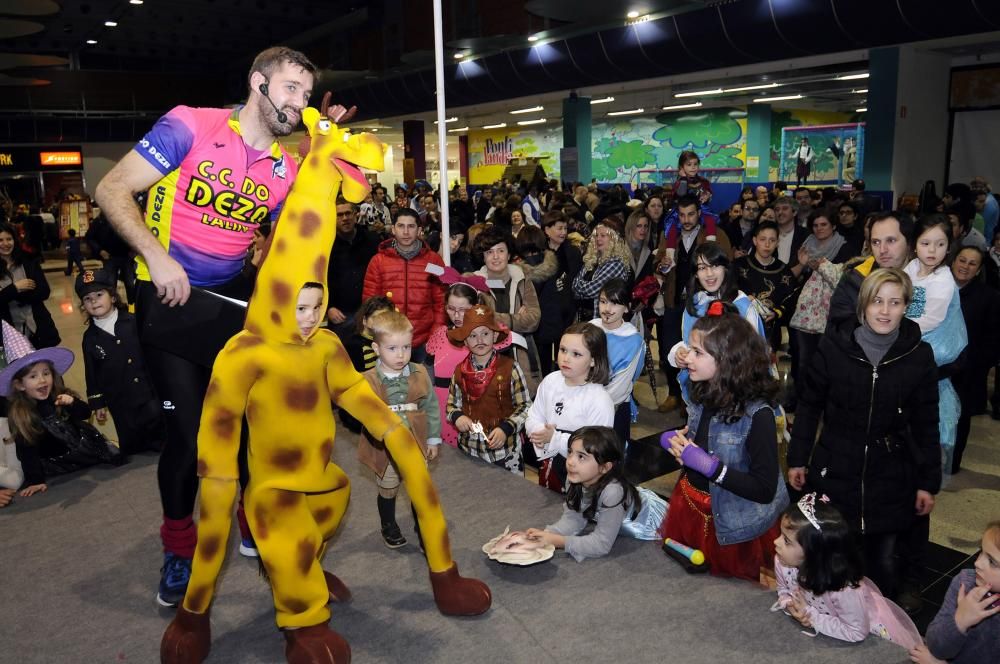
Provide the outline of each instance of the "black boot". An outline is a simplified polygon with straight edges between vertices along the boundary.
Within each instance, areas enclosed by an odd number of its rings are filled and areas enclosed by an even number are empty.
[[[395,518],[395,505],[396,501],[395,497],[391,498],[386,498],[382,496],[378,496],[377,502],[381,525],[381,533],[386,546],[393,549],[401,547],[405,545],[408,541],[402,535]]]

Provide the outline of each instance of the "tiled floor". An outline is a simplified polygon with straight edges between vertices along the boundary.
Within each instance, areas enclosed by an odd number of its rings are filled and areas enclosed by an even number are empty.
[[[924,609],[914,620],[923,631],[935,614],[953,576],[960,570],[972,566],[978,551],[982,531],[987,521],[1000,519],[1000,424],[985,415],[973,418],[972,430],[961,473],[948,479],[937,500],[931,523],[931,540],[923,576]],[[640,407],[639,419],[632,429],[634,440],[626,460],[626,473],[630,479],[668,497],[677,477],[677,463],[659,445],[659,433],[684,426],[684,422],[676,412],[664,415],[655,410],[655,405],[667,395],[662,385],[654,396],[646,376],[637,385],[635,394]],[[63,276],[64,262],[50,261],[45,264],[52,294],[47,303],[62,336],[62,345],[74,350],[80,349],[83,327],[73,287],[73,278]],[[82,362],[78,362],[66,373],[66,382],[73,389],[85,394]],[[106,430],[114,438],[113,425]]]

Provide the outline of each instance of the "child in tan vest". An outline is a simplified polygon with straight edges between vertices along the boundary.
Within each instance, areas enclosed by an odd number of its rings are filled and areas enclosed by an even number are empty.
[[[428,461],[436,459],[441,441],[441,426],[439,406],[431,381],[424,366],[410,361],[411,356],[413,328],[409,320],[399,311],[381,311],[371,318],[369,323],[373,338],[372,347],[378,356],[376,366],[363,373],[364,378],[370,383],[375,393],[396,412],[412,432]],[[379,491],[378,504],[382,537],[387,547],[395,549],[407,544],[395,519],[395,504],[400,484],[400,478],[394,462],[382,443],[363,431],[359,442],[358,459],[375,472]],[[419,529],[415,529],[419,540]]]

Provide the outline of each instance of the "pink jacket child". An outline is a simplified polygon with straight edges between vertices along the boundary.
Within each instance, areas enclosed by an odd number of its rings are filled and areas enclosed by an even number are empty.
[[[441,268],[434,267],[427,270],[437,275],[440,281],[449,287],[445,294],[445,307],[448,323],[434,328],[427,342],[426,348],[428,355],[433,357],[433,378],[434,388],[441,411],[441,435],[444,442],[453,447],[458,447],[458,432],[448,419],[446,415],[449,387],[456,368],[470,354],[466,346],[457,346],[449,341],[447,334],[448,328],[460,325],[465,311],[480,303],[479,294],[490,291],[486,279],[475,275],[461,275],[451,267]],[[511,346],[511,335],[507,334],[496,346],[497,350]]]
[[[790,506],[781,520],[781,535],[776,541],[775,571],[779,597],[770,610],[783,611],[811,631],[802,632],[810,636],[821,634],[849,642],[862,642],[870,633],[909,649],[923,643],[917,628],[901,608],[883,596],[875,584],[860,574],[860,562],[846,523],[837,510],[825,502],[825,495],[817,504],[816,493],[803,496],[797,505]],[[835,558],[848,561],[847,570],[838,574],[828,562]]]

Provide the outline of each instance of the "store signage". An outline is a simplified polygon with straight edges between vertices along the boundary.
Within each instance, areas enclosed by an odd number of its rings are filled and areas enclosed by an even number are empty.
[[[40,152],[40,160],[42,166],[55,166],[78,165],[82,165],[82,157],[80,151],[63,151],[61,152]]]
[[[27,173],[54,170],[82,170],[83,162],[82,149],[77,145],[6,146],[0,145],[0,171]]]

